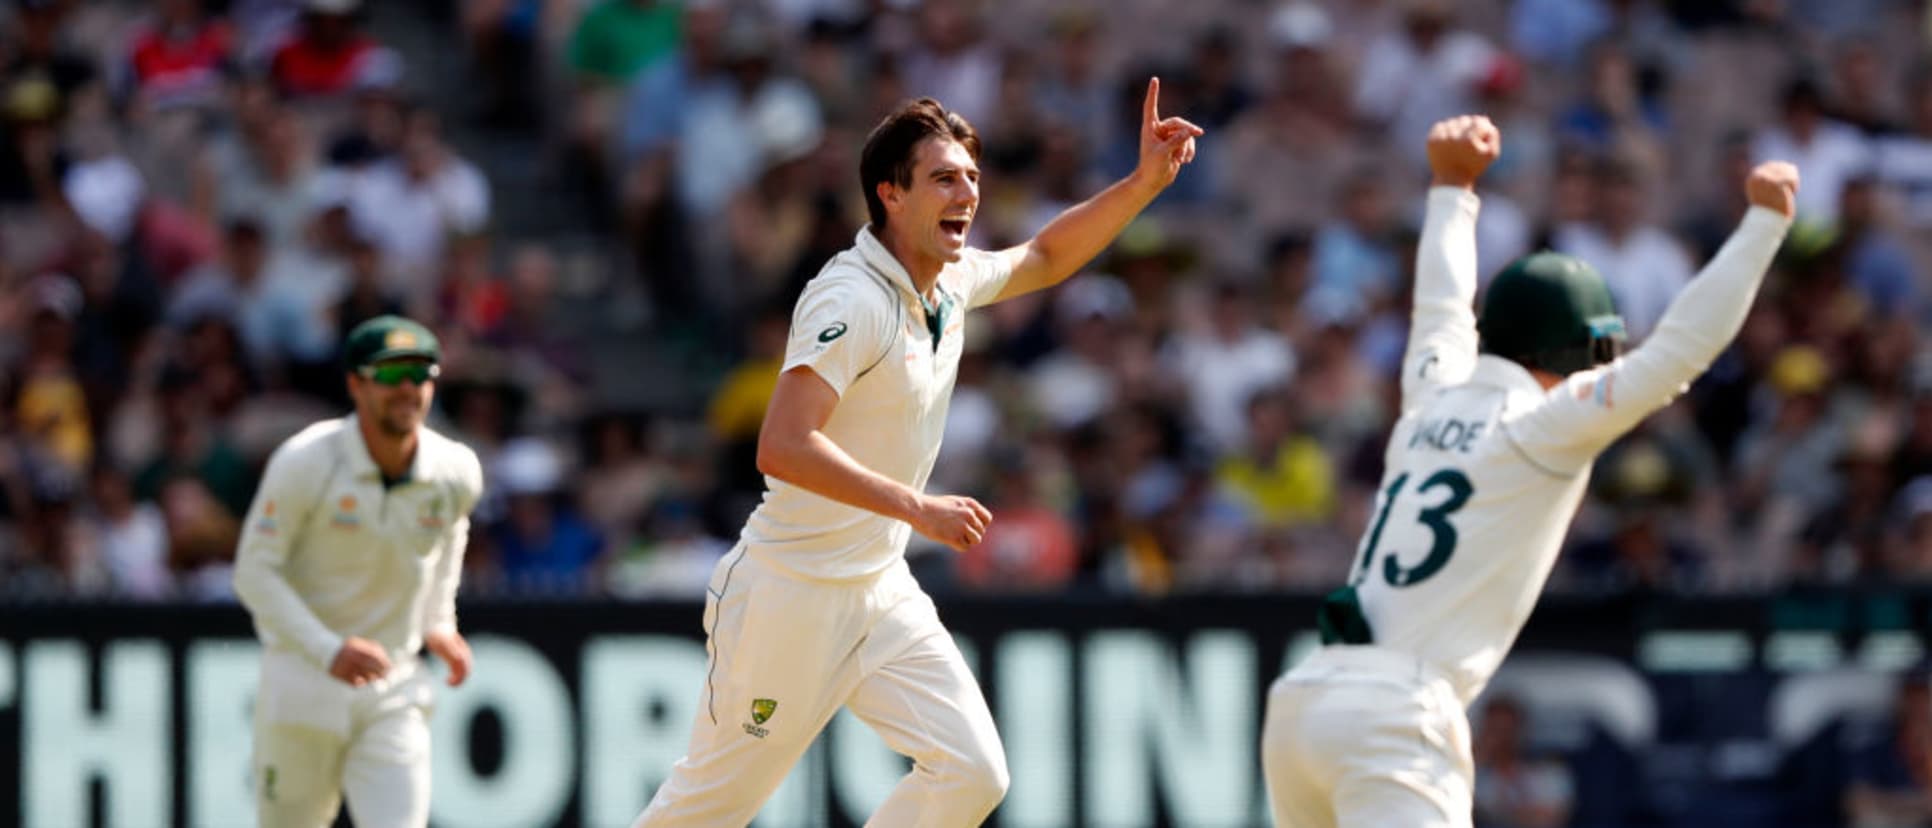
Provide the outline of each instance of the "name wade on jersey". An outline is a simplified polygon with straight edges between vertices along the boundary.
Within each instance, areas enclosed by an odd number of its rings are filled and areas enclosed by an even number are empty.
[[[1412,450],[1422,446],[1444,452],[1453,451],[1462,454],[1468,454],[1473,444],[1482,436],[1488,424],[1484,421],[1468,421],[1452,418],[1440,418],[1423,421],[1414,432],[1407,446]]]

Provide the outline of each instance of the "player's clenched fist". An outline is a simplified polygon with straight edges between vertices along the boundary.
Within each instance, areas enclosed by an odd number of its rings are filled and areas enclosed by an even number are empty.
[[[920,506],[911,523],[914,529],[926,537],[960,551],[979,543],[993,520],[990,511],[972,498],[960,496],[926,496],[921,498]]]
[[[1747,196],[1751,204],[1778,211],[1787,217],[1795,215],[1795,201],[1799,183],[1799,172],[1793,164],[1781,161],[1770,161],[1758,165],[1750,173],[1746,182]]]
[[[1427,141],[1427,155],[1436,186],[1470,187],[1500,154],[1500,132],[1486,116],[1464,115],[1440,121],[1431,128]]]

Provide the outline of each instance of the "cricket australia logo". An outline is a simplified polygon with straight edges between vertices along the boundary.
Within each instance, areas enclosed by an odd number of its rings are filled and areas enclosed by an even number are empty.
[[[777,705],[776,700],[760,698],[752,700],[751,707],[751,722],[744,724],[745,733],[761,738],[767,737],[769,730],[760,726],[768,721],[775,712]]]

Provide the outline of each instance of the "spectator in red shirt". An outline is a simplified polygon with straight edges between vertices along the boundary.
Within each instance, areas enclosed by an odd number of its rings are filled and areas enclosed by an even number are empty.
[[[180,105],[221,105],[224,81],[233,67],[234,34],[225,19],[205,13],[202,0],[158,0],[155,18],[137,29],[130,43],[127,66],[127,91],[142,107],[157,109]]]
[[[999,508],[999,520],[990,527],[981,542],[962,551],[957,562],[957,575],[963,584],[972,589],[1008,591],[1042,591],[1063,588],[1073,579],[1078,563],[1078,540],[1072,525],[1049,504],[1036,478],[1040,473],[1034,462],[1021,457],[1010,457],[1000,464],[994,508]]]
[[[275,52],[270,62],[270,74],[281,93],[294,97],[332,97],[367,88],[393,86],[400,78],[400,60],[395,53],[361,31],[355,16],[360,0],[308,0],[302,21],[294,36]]]

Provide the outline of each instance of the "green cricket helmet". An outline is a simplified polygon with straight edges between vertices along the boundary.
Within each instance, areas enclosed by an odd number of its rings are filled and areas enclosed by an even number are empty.
[[[1517,259],[1498,274],[1488,288],[1477,323],[1482,351],[1512,360],[1524,367],[1564,376],[1615,360],[1621,352],[1626,330],[1604,278],[1595,268],[1575,257],[1543,250]]]

